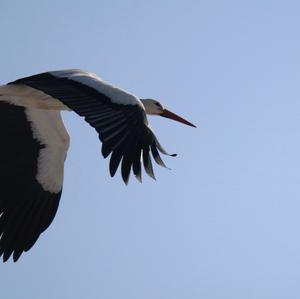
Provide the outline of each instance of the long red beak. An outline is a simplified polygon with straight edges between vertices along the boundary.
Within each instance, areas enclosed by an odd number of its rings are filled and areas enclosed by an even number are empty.
[[[176,114],[166,109],[164,109],[162,114],[159,115],[162,116],[182,123],[196,128],[196,126],[188,121],[184,119]]]

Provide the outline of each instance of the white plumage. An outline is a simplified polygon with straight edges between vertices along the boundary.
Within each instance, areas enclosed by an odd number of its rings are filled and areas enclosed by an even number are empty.
[[[58,193],[62,188],[64,172],[64,163],[69,145],[69,136],[63,124],[60,112],[49,110],[44,110],[33,108],[27,108],[25,111],[27,118],[31,125],[33,137],[46,147],[40,150],[38,158],[36,179],[40,183],[44,190],[54,193]]]
[[[124,105],[139,105],[142,109],[143,106],[139,98],[134,95],[103,80],[95,74],[90,72],[86,72],[78,69],[73,69],[71,70],[61,71],[57,71],[49,72],[53,75],[59,78],[67,78],[69,79],[90,87],[96,90],[100,93],[110,98],[112,102],[117,104]]]

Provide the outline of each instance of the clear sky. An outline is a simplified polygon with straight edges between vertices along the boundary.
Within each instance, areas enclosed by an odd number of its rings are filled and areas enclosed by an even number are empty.
[[[16,263],[10,262],[0,265],[0,297],[7,299],[101,298],[108,299],[217,299],[253,299],[300,298],[300,133],[300,80],[299,1],[232,1],[228,0],[190,1],[33,1],[0,0],[1,61],[0,80],[3,84],[21,77],[44,71],[68,68],[82,68],[95,72],[103,78],[144,98],[158,98],[169,108],[199,126],[195,129],[164,119],[151,117],[150,122],[160,141],[168,151],[179,153],[177,158],[166,157],[165,161],[172,170],[155,167],[157,182],[145,176],[141,185],[133,177],[126,188],[119,175],[113,179],[109,177],[107,160],[102,159],[97,133],[75,114],[65,113],[64,118],[71,137],[71,145],[66,163],[64,189],[58,213],[50,228],[42,235],[34,247]]]

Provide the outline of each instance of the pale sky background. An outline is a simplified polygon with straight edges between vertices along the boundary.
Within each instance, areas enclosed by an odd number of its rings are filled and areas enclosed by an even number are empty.
[[[150,97],[159,99],[170,109],[198,125],[196,129],[152,116],[150,122],[160,141],[168,151],[179,153],[177,158],[166,157],[165,161],[172,170],[155,167],[157,182],[145,176],[142,185],[132,178],[127,188],[118,176],[112,180],[108,175],[108,160],[102,159],[97,133],[79,117],[65,112],[64,118],[71,137],[71,145],[66,163],[64,189],[58,213],[50,228],[42,235],[34,247],[16,263],[0,264],[0,297],[4,299],[28,298],[33,299],[81,298],[126,299],[251,299],[300,298],[300,53],[300,1],[216,1],[53,1],[23,1],[1,0],[0,5],[0,82],[4,84],[15,79],[44,71],[77,67],[95,72],[103,78],[144,98]]]

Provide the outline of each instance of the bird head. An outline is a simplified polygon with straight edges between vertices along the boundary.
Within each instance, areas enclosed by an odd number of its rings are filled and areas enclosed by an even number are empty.
[[[156,100],[152,99],[141,99],[142,102],[144,106],[146,114],[151,115],[157,115],[171,119],[182,123],[193,127],[197,127],[196,126],[174,113],[164,108],[162,104]]]

